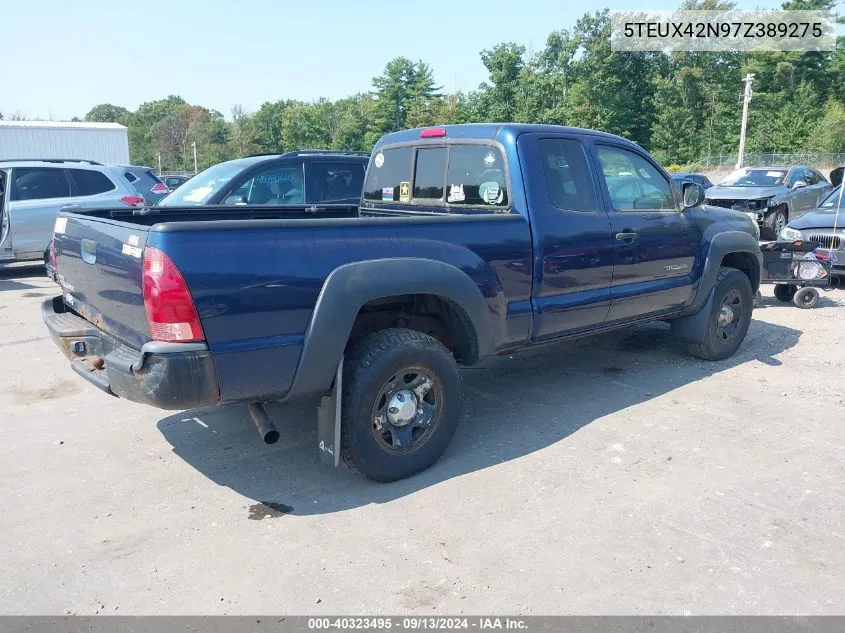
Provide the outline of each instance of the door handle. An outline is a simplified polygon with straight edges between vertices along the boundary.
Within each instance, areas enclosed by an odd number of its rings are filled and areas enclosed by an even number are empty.
[[[632,241],[637,238],[637,233],[629,229],[626,229],[622,232],[616,233],[615,238],[620,241]]]

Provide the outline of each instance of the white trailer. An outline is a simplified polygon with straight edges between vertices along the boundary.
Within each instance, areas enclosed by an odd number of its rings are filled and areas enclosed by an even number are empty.
[[[36,121],[0,121],[0,160],[17,159],[35,159],[54,158],[91,160],[106,164],[129,164],[128,131],[125,126],[115,123]]]

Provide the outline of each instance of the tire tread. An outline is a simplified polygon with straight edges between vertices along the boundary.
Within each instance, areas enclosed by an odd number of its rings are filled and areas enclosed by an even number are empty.
[[[349,470],[361,476],[368,477],[357,464],[353,452],[350,437],[350,431],[347,411],[356,409],[358,405],[358,397],[366,389],[364,385],[369,377],[369,373],[376,364],[379,357],[391,349],[404,346],[410,346],[440,354],[446,353],[454,363],[454,360],[450,352],[435,338],[425,333],[416,330],[401,328],[392,328],[375,332],[366,336],[349,348],[344,364],[344,373],[342,393],[341,438],[340,459]]]
[[[723,358],[720,354],[716,352],[711,341],[704,342],[688,343],[685,346],[686,351],[691,355],[700,359],[709,361],[722,360]],[[714,283],[714,288],[716,288],[730,276],[738,272],[744,276],[745,274],[737,269],[725,266],[721,267]],[[752,300],[748,307],[752,309],[753,299],[753,292],[751,296]],[[710,335],[708,330],[708,340]]]

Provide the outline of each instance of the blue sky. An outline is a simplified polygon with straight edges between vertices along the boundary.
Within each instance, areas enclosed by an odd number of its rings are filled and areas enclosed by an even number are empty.
[[[133,109],[143,102],[178,93],[189,102],[217,109],[229,118],[231,107],[237,103],[254,112],[263,102],[287,98],[309,100],[321,97],[337,98],[368,89],[389,59],[400,55],[427,61],[446,90],[474,88],[487,77],[478,53],[506,40],[541,49],[550,31],[571,26],[584,12],[602,9],[674,9],[680,2],[661,0],[621,0],[579,3],[547,0],[430,0],[402,3],[379,0],[243,1],[143,0],[132,2],[32,0],[25,2],[4,2],[0,14],[6,63],[0,96],[0,111],[7,115],[18,112],[30,118],[80,118],[95,104],[107,102]],[[737,2],[741,9],[780,7],[780,1]]]

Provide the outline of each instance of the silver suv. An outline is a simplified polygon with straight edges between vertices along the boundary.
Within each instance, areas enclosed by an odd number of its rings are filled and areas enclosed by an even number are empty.
[[[118,169],[92,161],[64,159],[18,160],[0,160],[0,262],[42,260],[51,239],[57,214],[62,207],[74,205],[86,208],[100,208],[143,205],[145,200]]]

